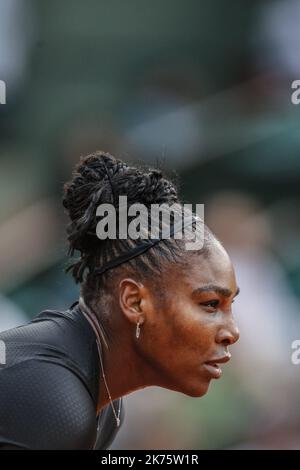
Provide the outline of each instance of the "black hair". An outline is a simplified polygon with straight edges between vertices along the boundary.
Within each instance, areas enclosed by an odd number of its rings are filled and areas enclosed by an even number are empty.
[[[128,204],[140,203],[148,207],[152,204],[165,204],[170,205],[180,202],[175,184],[165,177],[161,170],[135,166],[131,166],[105,152],[98,151],[90,155],[81,158],[73,172],[71,180],[64,185],[63,206],[67,209],[70,220],[67,230],[69,245],[68,255],[72,257],[77,250],[81,256],[65,270],[72,273],[76,283],[81,283],[82,294],[87,302],[92,302],[100,288],[105,290],[111,288],[118,273],[125,269],[140,278],[148,277],[154,281],[168,262],[184,262],[183,252],[181,240],[170,239],[162,241],[144,253],[129,261],[100,275],[95,274],[94,270],[131,249],[139,242],[131,239],[101,240],[96,236],[96,228],[97,222],[96,211],[99,204],[108,203],[116,204],[116,199],[121,195],[126,195]]]

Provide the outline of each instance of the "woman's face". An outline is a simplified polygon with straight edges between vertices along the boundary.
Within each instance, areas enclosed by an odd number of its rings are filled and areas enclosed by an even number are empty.
[[[163,381],[162,386],[195,397],[200,397],[207,392],[210,382],[214,378],[219,378],[222,372],[218,364],[229,361],[230,355],[228,347],[237,341],[239,337],[239,332],[232,314],[232,303],[235,296],[238,292],[234,270],[228,255],[222,246],[217,241],[210,249],[208,257],[201,255],[189,255],[190,262],[188,268],[182,269],[178,265],[168,272],[167,277],[162,279],[161,289],[165,289],[163,305],[157,301],[156,306],[147,317],[147,333],[142,340],[146,342],[144,351],[158,372]]]

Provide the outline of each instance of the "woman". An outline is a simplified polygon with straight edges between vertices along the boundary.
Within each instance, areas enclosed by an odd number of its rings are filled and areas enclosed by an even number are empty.
[[[96,211],[100,204],[112,203],[116,206],[118,197],[126,194],[128,204],[141,203],[148,207],[152,204],[178,204],[177,189],[157,170],[144,170],[130,166],[106,153],[98,152],[82,159],[76,167],[71,180],[64,187],[63,204],[70,217],[68,229],[69,255],[79,252],[80,256],[69,268],[76,282],[81,284],[80,298],[65,312],[48,310],[41,313],[27,325],[3,332],[0,336],[6,350],[6,361],[0,368],[0,445],[4,448],[29,449],[105,449],[110,446],[124,418],[122,396],[149,386],[159,386],[195,397],[203,396],[207,391],[212,378],[219,378],[221,374],[219,364],[227,362],[230,358],[228,347],[237,341],[239,334],[232,315],[231,305],[238,290],[232,264],[224,248],[205,226],[203,249],[196,251],[184,250],[184,240],[171,239],[157,240],[153,243],[125,238],[100,240],[96,233],[98,219]]]

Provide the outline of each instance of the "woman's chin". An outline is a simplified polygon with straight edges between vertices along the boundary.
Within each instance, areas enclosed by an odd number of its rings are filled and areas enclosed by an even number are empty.
[[[204,396],[208,391],[210,383],[210,381],[202,381],[204,382],[190,384],[190,386],[189,387],[185,387],[185,391],[183,393],[191,397],[199,398],[200,397]]]

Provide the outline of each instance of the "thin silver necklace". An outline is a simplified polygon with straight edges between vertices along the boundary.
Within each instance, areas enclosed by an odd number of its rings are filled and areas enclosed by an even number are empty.
[[[119,399],[119,404],[118,415],[117,415],[114,407],[113,402],[107,383],[103,365],[102,358],[102,353],[100,335],[98,329],[98,322],[96,316],[89,308],[81,296],[79,299],[79,305],[83,314],[90,324],[94,331],[96,336],[96,341],[102,372],[104,382],[109,398],[111,405],[116,421],[118,428],[120,424],[121,399]],[[101,330],[101,335],[106,346],[108,348],[103,332]]]

